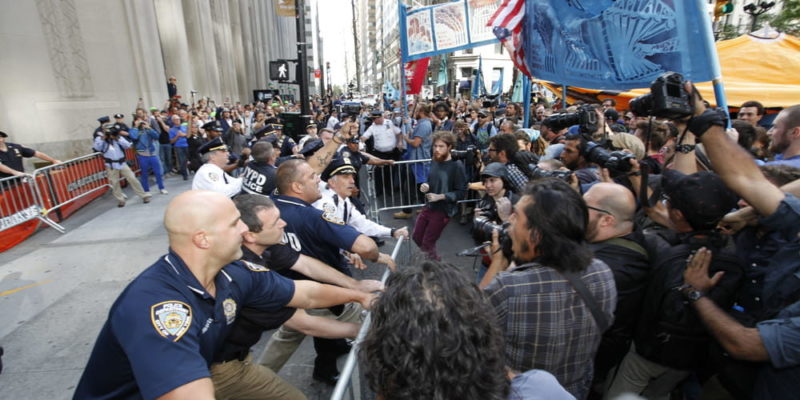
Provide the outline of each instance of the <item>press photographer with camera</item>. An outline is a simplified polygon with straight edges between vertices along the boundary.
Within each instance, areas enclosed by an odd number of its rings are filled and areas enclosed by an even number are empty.
[[[137,160],[141,171],[139,179],[144,192],[150,192],[149,180],[149,176],[151,172],[155,175],[157,185],[161,194],[167,194],[163,181],[163,177],[160,160],[158,156],[159,152],[159,134],[157,130],[153,129],[145,118],[137,118],[134,122],[134,128],[130,129],[129,136],[132,139],[135,146]]]
[[[131,147],[131,143],[127,138],[123,137],[117,128],[117,124],[104,124],[102,134],[96,137],[94,141],[93,149],[101,153],[104,159],[109,181],[111,182],[113,188],[112,193],[118,202],[118,207],[124,207],[126,203],[120,184],[120,176],[124,177],[137,195],[142,198],[143,203],[149,203],[151,199],[151,195],[143,190],[142,186],[128,165],[125,159],[125,150]]]
[[[493,240],[491,265],[487,274],[493,280],[485,289],[487,298],[494,308],[506,340],[505,347],[506,365],[514,370],[524,371],[535,368],[552,372],[563,386],[577,399],[586,399],[593,374],[593,360],[603,333],[613,320],[613,313],[617,303],[616,288],[612,272],[606,264],[594,258],[585,237],[588,221],[588,210],[584,201],[578,193],[564,181],[556,179],[540,179],[528,184],[514,207],[507,229],[515,265],[505,271],[512,260],[505,258],[499,250],[499,240]]]
[[[493,230],[502,231],[504,225],[509,219],[513,205],[519,200],[519,195],[508,189],[507,170],[505,164],[495,162],[487,165],[481,172],[481,180],[485,193],[475,206],[473,224],[471,232],[476,243],[480,244],[492,241]],[[485,248],[480,251],[483,255],[481,268],[477,271],[476,280],[482,288],[489,284],[491,279],[483,280],[492,260]]]

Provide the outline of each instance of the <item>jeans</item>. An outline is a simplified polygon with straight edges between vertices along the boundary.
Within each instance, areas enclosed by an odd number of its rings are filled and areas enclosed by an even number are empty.
[[[138,161],[141,171],[140,177],[139,177],[142,187],[145,192],[149,192],[149,176],[151,172],[155,175],[158,188],[164,190],[163,177],[160,163],[157,156],[145,156],[137,154]]]
[[[178,165],[178,169],[181,174],[186,181],[188,178],[187,162],[188,160],[188,147],[174,147],[176,153]]]
[[[167,144],[160,144],[159,153],[162,169],[163,175],[165,175],[171,171],[173,164],[172,153],[173,145],[169,143]]]
[[[412,238],[416,244],[420,247],[423,252],[427,253],[428,257],[433,260],[441,260],[440,256],[436,253],[436,243],[450,219],[448,215],[443,211],[434,210],[426,206],[418,216],[413,231]]]

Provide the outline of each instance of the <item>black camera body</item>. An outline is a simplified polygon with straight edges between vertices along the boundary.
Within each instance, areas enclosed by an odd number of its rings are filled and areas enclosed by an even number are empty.
[[[570,180],[573,174],[573,171],[563,170],[546,170],[541,168],[534,164],[529,164],[529,170],[531,171],[532,179],[557,178],[569,183]]]
[[[557,132],[563,129],[574,125],[578,125],[582,134],[591,134],[595,132],[599,129],[599,121],[597,113],[593,106],[589,105],[581,105],[576,113],[555,114],[542,120],[542,124]]]
[[[449,151],[453,160],[463,160],[465,165],[474,165],[475,161],[481,159],[480,150],[477,146],[473,145],[469,145],[463,150],[459,150],[453,149]]]
[[[612,151],[610,152],[601,145],[592,141],[586,141],[586,143],[581,146],[581,153],[587,161],[597,164],[612,171],[622,173],[629,172],[632,167],[630,160],[635,159],[635,155],[621,151]]]
[[[686,91],[684,86],[685,80],[681,74],[674,72],[666,72],[651,83],[650,89],[650,93],[635,98],[630,101],[629,106],[631,111],[638,116],[652,116],[669,119],[678,119],[692,115],[694,111],[692,94]]]
[[[512,242],[508,232],[510,224],[506,223],[500,225],[493,223],[491,219],[485,216],[480,216],[473,219],[473,237],[480,242],[492,241],[492,231],[498,231],[498,238],[504,257],[509,260],[513,259]]]
[[[482,97],[482,104],[481,108],[489,109],[491,108],[495,108],[498,106],[499,102],[499,95],[486,95]]]

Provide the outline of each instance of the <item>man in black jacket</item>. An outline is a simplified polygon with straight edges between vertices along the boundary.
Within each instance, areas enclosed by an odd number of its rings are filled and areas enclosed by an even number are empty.
[[[587,228],[587,239],[596,258],[606,263],[613,272],[618,298],[614,321],[611,327],[603,334],[595,360],[595,383],[603,383],[609,371],[620,363],[628,350],[641,308],[650,270],[649,256],[646,248],[644,235],[634,228],[634,215],[636,211],[636,203],[631,191],[621,185],[612,183],[598,183],[585,193],[583,197],[588,209],[589,221]]]

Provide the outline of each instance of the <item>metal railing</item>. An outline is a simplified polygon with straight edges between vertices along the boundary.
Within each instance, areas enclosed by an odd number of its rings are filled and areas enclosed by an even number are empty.
[[[60,164],[51,165],[38,169],[33,172],[34,179],[43,183],[37,192],[40,197],[40,203],[43,207],[42,211],[45,216],[79,200],[97,193],[111,187],[101,152],[88,155],[69,160]]]
[[[425,205],[425,197],[417,188],[415,176],[415,168],[430,168],[430,159],[418,160],[397,161],[393,165],[377,166],[368,166],[367,194],[370,205],[368,217],[381,224],[380,212],[421,207]]]
[[[33,176],[27,175],[7,177],[0,179],[0,231],[4,231],[35,219],[39,219],[63,233],[63,228],[59,225],[45,216],[42,212],[41,205]]]
[[[344,367],[340,373],[340,377],[330,399],[333,400],[342,400],[345,394],[349,392],[349,399],[354,400],[362,398],[356,386],[361,382],[353,378],[360,376],[357,366],[357,357],[360,345],[369,330],[371,322],[371,312],[367,312],[358,334],[347,357]],[[403,243],[406,240],[398,240],[391,254],[392,259],[396,260]],[[387,268],[380,281],[385,284],[391,271]]]

